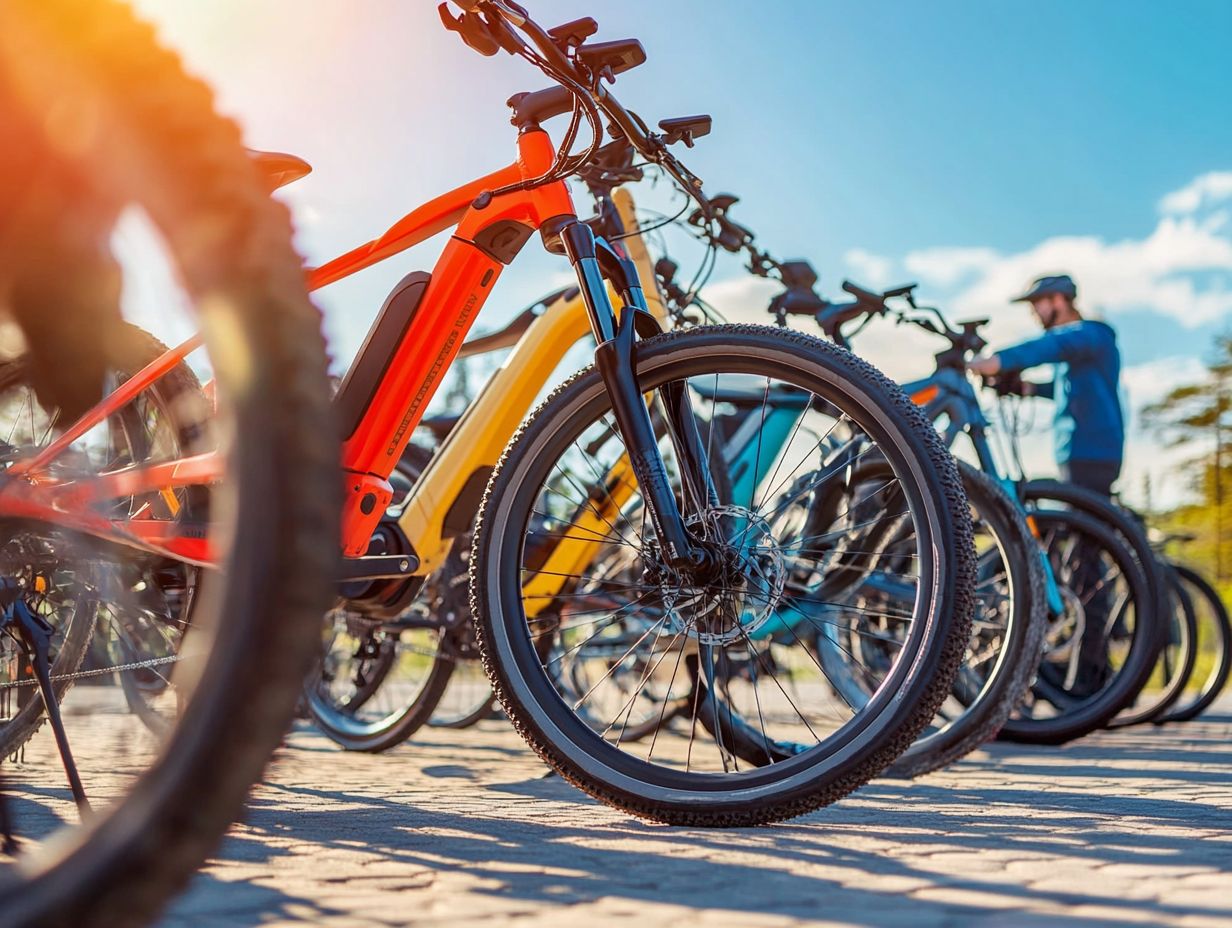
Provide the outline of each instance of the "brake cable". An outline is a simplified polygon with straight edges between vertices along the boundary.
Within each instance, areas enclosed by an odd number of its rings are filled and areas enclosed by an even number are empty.
[[[844,334],[844,338],[850,338],[858,336],[870,323],[873,318],[873,313],[866,313],[858,325],[853,331]]]
[[[687,302],[691,305],[702,287],[707,283],[717,264],[717,248],[712,242],[708,247],[700,265],[686,292]]]
[[[594,157],[602,145],[603,133],[599,111],[591,96],[591,91],[582,84],[552,66],[544,57],[533,51],[524,40],[518,37],[519,45],[518,55],[533,64],[547,76],[572,92],[574,99],[572,116],[561,147],[553,164],[546,172],[538,177],[516,182],[481,193],[477,201],[485,205],[495,197],[512,193],[525,191],[566,179]],[[585,115],[592,137],[585,153],[577,156],[570,156],[568,150],[575,140],[580,121],[579,115]]]
[[[637,235],[644,235],[658,230],[668,225],[675,223],[689,208],[691,204],[690,200],[686,199],[686,202],[680,211],[673,216],[664,218],[652,225],[633,231],[626,232],[608,239],[609,242],[616,242]]]
[[[1020,444],[1021,430],[1020,404],[1007,396],[998,397],[997,412],[1001,427],[998,431],[1008,460],[1015,469],[1018,479],[1025,479],[1026,471],[1022,461]]]

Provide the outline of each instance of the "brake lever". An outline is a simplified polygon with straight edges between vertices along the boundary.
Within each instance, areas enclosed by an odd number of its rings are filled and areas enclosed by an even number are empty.
[[[520,27],[526,25],[529,18],[528,10],[511,0],[483,0],[500,11],[503,17]]]
[[[767,253],[760,251],[753,246],[752,239],[745,246],[745,250],[749,258],[748,271],[755,276],[767,279],[773,279],[770,272],[778,272],[778,279],[782,282],[782,273],[779,263]]]
[[[442,2],[438,7],[438,14],[446,30],[458,33],[468,47],[482,55],[489,57],[496,55],[505,45],[495,34],[490,23],[475,10],[466,10],[460,17],[455,17],[449,12],[448,3]]]
[[[708,220],[712,215],[711,204],[702,192],[703,182],[668,151],[667,147],[663,143],[662,137],[652,133],[649,137],[654,141],[658,150],[653,159],[659,164],[683,186],[687,194],[697,202],[699,208]]]

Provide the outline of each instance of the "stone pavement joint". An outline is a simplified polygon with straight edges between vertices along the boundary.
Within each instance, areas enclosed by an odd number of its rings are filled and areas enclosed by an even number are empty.
[[[663,827],[628,819],[550,777],[506,725],[495,721],[467,731],[430,730],[386,755],[345,754],[307,727],[296,730],[252,799],[248,815],[163,921],[163,928],[312,924],[340,928],[383,928],[396,925],[745,926],[984,926],[1131,925],[1226,926],[1232,923],[1232,713],[1225,707],[1197,723],[1104,732],[1060,749],[995,744],[953,767],[915,782],[880,780],[830,808],[778,826],[726,831]]]

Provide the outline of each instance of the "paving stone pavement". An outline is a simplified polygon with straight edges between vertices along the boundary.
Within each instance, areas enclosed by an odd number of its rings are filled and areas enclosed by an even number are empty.
[[[307,727],[296,731],[218,855],[162,922],[163,928],[308,924],[325,926],[470,925],[786,926],[799,924],[881,926],[1232,925],[1232,705],[1188,725],[1101,733],[1061,749],[995,745],[949,769],[914,782],[880,780],[830,808],[779,826],[724,831],[674,828],[641,823],[600,805],[552,777],[507,727],[496,721],[466,732],[430,731],[387,755],[343,754]]]

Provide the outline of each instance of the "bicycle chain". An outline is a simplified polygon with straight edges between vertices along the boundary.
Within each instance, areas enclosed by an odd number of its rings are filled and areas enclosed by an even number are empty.
[[[54,675],[51,678],[53,682],[86,678],[133,670],[145,669],[177,662],[180,658],[176,655],[162,658],[154,658],[141,661],[107,667]],[[37,679],[16,681],[0,683],[0,691],[26,686],[38,686]]]

